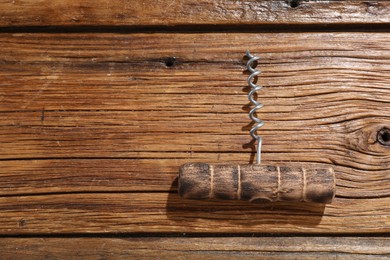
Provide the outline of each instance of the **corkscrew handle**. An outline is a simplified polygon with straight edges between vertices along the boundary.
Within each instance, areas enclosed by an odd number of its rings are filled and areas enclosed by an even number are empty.
[[[188,163],[181,166],[178,181],[179,186],[178,191],[181,197],[189,199],[213,199],[244,200],[254,202],[268,201],[272,202],[277,201],[299,201],[321,203],[330,203],[335,195],[335,175],[332,167],[324,168],[302,167],[268,166],[255,164],[251,165],[234,165],[230,164],[220,165],[212,165],[204,163]]]

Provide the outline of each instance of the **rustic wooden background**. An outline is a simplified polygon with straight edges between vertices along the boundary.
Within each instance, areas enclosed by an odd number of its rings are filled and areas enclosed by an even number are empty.
[[[364,259],[390,256],[390,154],[390,1],[308,1],[285,0],[213,1],[209,0],[143,1],[10,0],[0,2],[0,237],[0,259],[12,259],[17,252],[20,258],[74,258],[78,256],[97,258],[138,257],[190,258],[263,257],[279,259],[344,258]],[[278,203],[255,205],[243,202],[189,201],[180,199],[176,193],[178,167],[185,162],[253,162],[254,155],[248,131],[252,125],[247,116],[249,106],[243,60],[246,49],[262,57],[257,66],[263,71],[259,81],[264,87],[259,96],[265,106],[258,114],[267,123],[260,131],[264,139],[263,163],[295,163],[306,162],[332,165],[337,173],[337,195],[332,205]]]

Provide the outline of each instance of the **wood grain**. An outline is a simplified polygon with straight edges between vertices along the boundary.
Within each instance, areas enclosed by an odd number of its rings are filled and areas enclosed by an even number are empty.
[[[0,161],[0,195],[6,196],[65,193],[108,192],[177,192],[176,178],[178,174],[178,169],[181,164],[192,161],[237,162],[242,162],[248,159],[249,154],[213,153],[196,153],[192,155],[186,154],[169,153],[165,155],[172,158],[160,159],[152,158],[156,153],[149,153],[149,159],[78,159],[19,160]],[[390,196],[390,186],[387,180],[388,170],[372,171],[367,171],[341,166],[335,166],[337,185],[336,191],[338,196],[353,199]],[[289,165],[302,165],[298,162],[288,162]]]
[[[0,2],[0,26],[120,26],[153,26],[198,25],[215,25],[262,24],[346,24],[389,23],[390,2],[384,0],[358,1],[347,0],[335,1],[303,1],[281,0],[217,1],[206,0],[198,1],[192,0],[168,1],[143,1],[139,0],[129,1],[88,0],[82,2],[74,0],[43,0],[38,3],[32,0],[14,1],[9,0]]]
[[[101,234],[111,233],[116,234],[157,232],[170,233],[261,233],[316,233],[327,234],[342,233],[346,234],[361,233],[370,233],[385,234],[390,232],[389,220],[390,210],[388,206],[390,202],[390,198],[351,199],[335,198],[333,204],[291,203],[270,203],[256,204],[248,202],[200,200],[182,200],[176,193],[161,193],[157,192],[139,193],[98,193],[66,194],[0,197],[0,234],[6,235],[41,234],[72,234],[76,233]]]
[[[157,153],[143,153],[151,159],[140,158],[126,159],[58,159],[36,160],[12,160],[0,161],[0,195],[7,196],[65,193],[108,192],[177,192],[177,186],[176,180],[179,166],[190,161],[237,162],[243,162],[248,159],[249,155],[245,153],[241,154],[223,153],[198,153],[188,154],[168,153],[164,155],[168,158],[153,158]],[[390,186],[387,180],[388,169],[368,171],[342,166],[332,166],[335,168],[337,184],[336,192],[337,196],[353,199],[376,197],[390,197]],[[300,166],[301,162],[289,162],[286,164]]]
[[[385,33],[226,33],[120,34],[113,33],[67,34],[4,34],[0,35],[0,171],[0,234],[140,232],[247,232],[377,233],[389,232],[390,148],[377,142],[377,131],[390,125],[390,97],[389,93],[390,49],[389,35]],[[299,166],[300,162],[331,165],[335,167],[337,183],[337,198],[332,206],[299,205],[250,205],[231,202],[189,202],[178,199],[175,179],[180,165],[186,162],[200,162],[219,163],[228,162],[247,163],[253,160],[253,149],[250,145],[248,111],[242,57],[247,48],[263,57],[258,66],[264,72],[258,82],[265,86],[259,97],[265,105],[258,115],[267,123],[260,131],[264,138],[263,163],[283,163]],[[166,62],[172,57],[177,57],[170,67]]]
[[[148,259],[152,258],[165,259],[225,259],[229,257],[236,259],[258,258],[279,259],[388,259],[390,253],[389,238],[361,237],[253,237],[189,238],[149,237],[151,238],[4,238],[0,240],[0,257],[4,259],[14,258],[17,253],[18,259],[40,259],[44,258],[55,259],[59,258],[74,259],[84,258],[93,259],[120,259],[125,258]]]

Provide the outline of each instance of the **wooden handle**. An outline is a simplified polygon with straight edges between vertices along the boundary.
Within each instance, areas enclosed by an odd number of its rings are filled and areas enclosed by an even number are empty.
[[[178,181],[178,192],[181,197],[189,199],[205,199],[212,198],[219,199],[255,201],[299,201],[321,203],[330,203],[335,195],[335,175],[332,167],[324,168],[294,167],[278,166],[269,166],[253,164],[247,165],[211,165],[204,163],[188,163],[181,166]]]

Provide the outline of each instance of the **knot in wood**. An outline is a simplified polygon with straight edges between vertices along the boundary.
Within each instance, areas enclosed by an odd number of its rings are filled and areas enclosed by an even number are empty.
[[[385,146],[390,146],[390,129],[385,127],[380,130],[379,130],[377,135],[377,139],[379,143]]]

